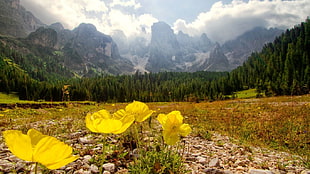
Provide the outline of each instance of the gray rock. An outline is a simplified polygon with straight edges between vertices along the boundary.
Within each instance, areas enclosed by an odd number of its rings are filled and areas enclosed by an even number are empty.
[[[113,163],[106,163],[101,166],[105,169],[105,170],[111,172],[112,174],[115,170],[115,164]]]
[[[85,163],[89,163],[89,160],[92,159],[92,156],[88,155],[85,155],[83,158],[83,162]]]
[[[209,163],[209,167],[219,167],[220,165],[219,158],[217,157],[215,158],[213,158]]]
[[[90,171],[86,171],[82,169],[76,171],[72,174],[91,174],[91,172]]]
[[[99,173],[99,169],[96,165],[92,164],[90,167],[91,174],[92,173]]]
[[[203,157],[197,157],[196,159],[199,163],[204,164],[208,163],[207,162],[207,159]]]
[[[94,143],[94,140],[91,139],[91,137],[81,137],[80,139],[79,137],[79,142],[83,144],[87,144]]]
[[[208,169],[204,169],[203,172],[207,174],[225,174],[225,172],[220,170],[211,168],[206,168]]]
[[[300,173],[302,174],[310,174],[310,170],[305,170]]]
[[[0,171],[8,172],[12,170],[14,167],[12,163],[7,160],[4,160],[0,159]]]
[[[21,169],[25,168],[25,166],[26,166],[24,162],[17,162],[15,166],[16,171],[23,170]]]
[[[250,169],[249,172],[249,174],[272,174],[274,173],[268,170],[254,169]]]

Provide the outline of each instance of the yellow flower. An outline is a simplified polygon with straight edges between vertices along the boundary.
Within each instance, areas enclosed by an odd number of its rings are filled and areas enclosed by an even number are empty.
[[[134,121],[134,116],[132,115],[127,114],[124,110],[120,110],[115,113],[112,115],[106,110],[101,110],[92,114],[87,114],[85,121],[86,123],[86,127],[93,132],[102,133],[109,133],[118,134],[122,133],[127,130],[127,129]]]
[[[144,103],[138,101],[134,101],[133,103],[127,105],[125,109],[126,113],[130,115],[134,115],[135,117],[135,121],[140,122],[142,122],[151,116],[154,111],[150,110],[148,106]]]
[[[0,117],[4,116],[4,114],[0,114]]]
[[[191,131],[191,129],[189,125],[187,124],[183,124],[183,117],[179,111],[173,111],[166,115],[164,114],[159,114],[157,120],[162,124],[164,141],[169,145],[173,145],[177,143],[179,140],[181,135],[182,136],[187,136]]]
[[[3,132],[4,139],[10,151],[16,156],[23,160],[28,161],[41,163],[45,166],[50,169],[57,169],[62,167],[74,161],[80,157],[72,155],[72,148],[64,143],[55,138],[50,136],[44,135],[40,132],[34,129],[30,129],[27,133],[28,134],[24,134],[20,131],[16,130],[8,130]]]
[[[6,112],[5,113],[12,111],[9,109],[7,109],[2,112]]]

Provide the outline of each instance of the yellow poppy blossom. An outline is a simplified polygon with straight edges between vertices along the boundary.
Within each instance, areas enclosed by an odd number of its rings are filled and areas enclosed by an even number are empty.
[[[127,129],[134,121],[134,116],[132,115],[127,114],[124,110],[120,110],[115,113],[112,116],[106,109],[105,111],[104,109],[99,111],[92,114],[87,114],[85,121],[86,123],[86,127],[93,132],[102,133],[109,133],[118,134],[122,133],[127,130]]]
[[[34,129],[30,129],[27,133],[28,134],[24,134],[20,131],[16,130],[8,130],[3,132],[3,136],[8,147],[11,152],[16,156],[23,160],[27,161],[36,162],[40,163],[45,166],[49,169],[57,169],[62,167],[74,161],[80,157],[72,155],[72,148],[54,137],[44,135],[40,132]]]
[[[134,115],[135,117],[135,121],[140,122],[142,122],[151,116],[154,111],[150,110],[148,106],[144,103],[138,101],[134,101],[134,102],[127,105],[125,109],[126,113],[130,115]]]
[[[157,119],[160,123],[161,124],[163,129],[163,134],[164,140],[168,145],[172,145],[176,144],[179,140],[181,135],[182,136],[187,136],[191,131],[191,129],[189,125],[187,124],[183,124],[183,117],[179,111],[173,111],[168,114],[159,114]]]

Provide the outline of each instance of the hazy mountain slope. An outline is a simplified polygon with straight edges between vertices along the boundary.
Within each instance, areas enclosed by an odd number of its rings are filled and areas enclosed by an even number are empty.
[[[0,34],[4,35],[8,35],[18,37],[25,37],[31,32],[44,25],[39,19],[34,16],[23,7],[20,4],[20,0],[1,0],[0,3]]]
[[[283,33],[283,30],[278,29],[274,28],[268,29],[258,27],[247,32],[233,40],[229,41],[228,41],[222,45],[222,46],[224,53],[228,59],[230,64],[231,68],[235,68],[238,66],[242,65],[243,62],[250,56],[252,52],[257,52],[261,51],[264,45],[268,43],[273,42],[275,38]]]
[[[175,34],[169,25],[163,22],[157,22],[152,27],[152,35],[150,43],[139,44],[139,42],[128,42],[125,36],[120,33],[112,36],[116,38],[116,42],[125,47],[121,49],[121,55],[131,61],[136,69],[148,72],[171,71],[186,71],[190,72],[199,71],[229,71],[239,66],[250,56],[252,52],[260,51],[265,44],[272,41],[284,31],[277,29],[254,28],[233,40],[227,42],[222,45],[211,41],[206,34],[203,34],[199,37],[193,37],[181,32]],[[129,48],[141,48],[133,51]]]

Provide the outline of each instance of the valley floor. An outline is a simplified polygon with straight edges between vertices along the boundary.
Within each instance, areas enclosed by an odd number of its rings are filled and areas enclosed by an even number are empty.
[[[200,103],[146,103],[151,109],[156,110],[155,118],[158,113],[168,113],[174,110],[180,110],[184,118],[184,122],[190,124],[193,130],[188,137],[182,139],[180,153],[184,159],[185,166],[191,174],[214,173],[237,173],[266,174],[273,173],[277,174],[288,173],[310,173],[309,164],[309,151],[310,95],[290,97],[278,97],[257,99],[235,100]],[[64,106],[56,106],[52,108],[41,108],[37,109],[25,108],[1,109],[0,114],[0,131],[15,129],[25,132],[31,128],[35,128],[43,133],[57,138],[72,146],[76,154],[80,155],[79,159],[62,168],[49,172],[43,168],[38,168],[41,173],[99,173],[102,164],[105,166],[105,174],[112,173],[128,173],[128,163],[132,163],[132,159],[123,157],[114,158],[112,154],[121,150],[119,140],[125,141],[117,135],[107,135],[91,133],[85,126],[85,117],[87,113],[97,111],[104,108],[112,113],[123,107],[128,103],[84,105],[74,103]],[[9,151],[1,134],[0,139],[0,173],[28,173],[33,170],[34,164],[20,160]],[[107,159],[103,163],[98,162],[99,157],[103,152],[103,138],[111,149],[107,151]],[[144,131],[145,137],[152,138],[151,134],[158,132],[157,120],[152,118],[153,127],[155,131]],[[128,150],[129,155],[134,154],[134,150]],[[270,138],[273,142],[268,144]],[[282,145],[282,138],[285,143]]]

